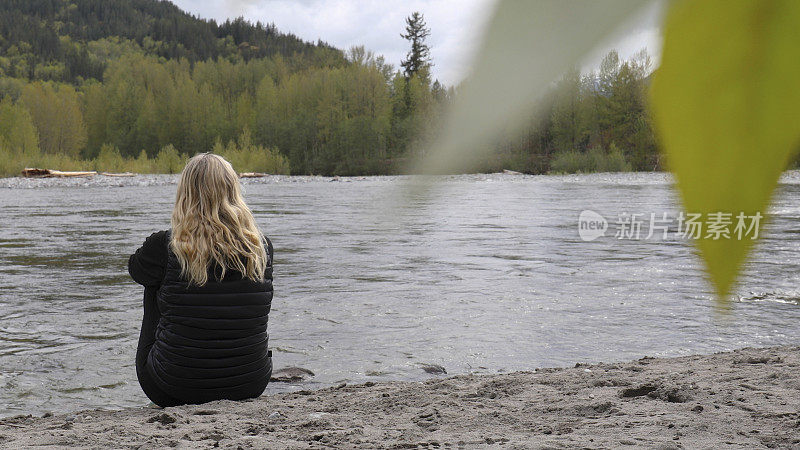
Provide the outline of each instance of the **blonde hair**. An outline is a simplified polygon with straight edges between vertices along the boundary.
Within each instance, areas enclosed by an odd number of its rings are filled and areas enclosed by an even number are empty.
[[[220,156],[208,152],[196,155],[187,162],[178,183],[176,200],[171,219],[172,233],[169,245],[181,265],[181,275],[191,283],[202,287],[208,280],[208,271],[212,262],[217,262],[222,269],[219,281],[223,279],[228,268],[238,270],[243,277],[262,282],[268,262],[262,234],[256,225],[251,211],[243,200],[238,176],[229,162]]]

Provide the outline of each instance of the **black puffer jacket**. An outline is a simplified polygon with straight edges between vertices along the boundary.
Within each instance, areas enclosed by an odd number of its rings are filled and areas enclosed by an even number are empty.
[[[267,323],[273,294],[272,279],[272,244],[266,239],[269,261],[264,282],[256,282],[242,277],[238,271],[228,271],[224,280],[219,282],[209,274],[209,281],[203,287],[191,286],[180,275],[180,266],[176,256],[168,247],[163,281],[156,295],[160,316],[155,333],[155,340],[147,356],[146,370],[158,387],[176,399],[188,403],[200,403],[220,399],[237,400],[259,396],[265,389],[272,372],[272,360],[268,345]],[[169,243],[169,230],[164,239]]]

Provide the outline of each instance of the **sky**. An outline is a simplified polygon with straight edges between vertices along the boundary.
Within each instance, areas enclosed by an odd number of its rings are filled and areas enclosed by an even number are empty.
[[[449,86],[459,83],[467,73],[472,56],[494,4],[494,0],[171,0],[180,8],[199,17],[220,21],[241,16],[253,22],[274,23],[280,31],[294,34],[307,41],[322,40],[340,49],[362,45],[398,68],[410,45],[399,35],[404,32],[405,18],[415,11],[422,13],[431,32],[428,42],[433,63],[433,77]],[[626,58],[645,46],[656,59],[660,50],[660,33],[658,25],[661,15],[660,7],[652,7],[645,10],[621,32],[608,42],[600,43],[598,50],[588,57],[583,70],[590,70],[598,65],[603,55],[612,48],[616,48],[622,58]]]

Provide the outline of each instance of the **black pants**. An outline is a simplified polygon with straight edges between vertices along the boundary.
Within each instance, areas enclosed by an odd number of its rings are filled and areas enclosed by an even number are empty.
[[[146,367],[148,354],[155,341],[155,334],[160,315],[156,302],[156,290],[149,287],[145,289],[144,302],[144,311],[141,330],[137,348],[136,361],[136,371],[138,380],[141,387],[146,396],[155,404],[162,407],[176,406],[185,403],[171,396],[158,387],[155,382],[147,371]]]

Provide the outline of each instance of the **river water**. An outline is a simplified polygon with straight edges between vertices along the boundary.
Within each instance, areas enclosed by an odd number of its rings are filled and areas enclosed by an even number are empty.
[[[297,366],[311,369],[317,376],[299,385],[270,384],[267,393],[347,382],[427,379],[423,364],[441,364],[449,374],[501,372],[596,361],[620,361],[646,356],[674,356],[756,346],[799,343],[800,327],[800,172],[784,175],[768,226],[728,313],[719,312],[690,243],[674,234],[647,238],[646,225],[639,239],[619,239],[612,231],[589,243],[578,237],[578,216],[582,210],[594,210],[609,220],[610,229],[623,213],[674,217],[679,213],[670,178],[664,174],[609,174],[562,176],[478,175],[442,177],[425,189],[419,179],[388,177],[347,178],[279,177],[243,180],[246,198],[261,228],[275,244],[275,296],[269,325],[275,367]],[[168,228],[177,177],[165,175],[127,178],[0,180],[0,415],[147,405],[136,380],[134,364],[143,290],[127,276],[127,258],[151,232]]]

